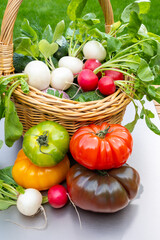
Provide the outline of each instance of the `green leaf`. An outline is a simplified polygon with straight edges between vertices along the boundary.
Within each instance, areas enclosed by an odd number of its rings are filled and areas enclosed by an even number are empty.
[[[6,183],[12,185],[10,184],[17,185],[12,176],[12,170],[13,166],[9,166],[11,167],[5,167],[7,168],[0,169],[0,179],[4,181]]]
[[[3,91],[1,96],[0,94],[0,119],[2,119],[5,115],[5,96],[3,95]],[[0,87],[1,89],[1,85]]]
[[[72,97],[73,99],[73,97],[77,92],[79,88],[78,86],[72,85],[71,86],[71,87],[66,90],[65,91],[71,99]],[[80,92],[82,92],[81,89]]]
[[[1,149],[3,145],[3,141],[1,139],[0,141],[0,149]]]
[[[147,62],[143,59],[142,58],[138,69],[137,74],[140,79],[145,82],[149,82],[154,80],[154,76]]]
[[[81,16],[83,10],[87,2],[87,0],[71,0],[70,4],[68,5],[67,12],[68,16],[70,19],[70,20],[74,21]]]
[[[151,57],[155,56],[154,55],[154,50],[151,44],[147,43],[148,42],[143,42],[142,47],[143,52],[147,55]]]
[[[121,21],[118,21],[116,22],[111,25],[111,31],[109,32],[114,32],[118,30],[121,25]]]
[[[141,20],[139,18],[138,14],[135,12],[131,12],[130,14],[130,18],[128,26],[128,31],[132,36],[133,34],[133,36],[137,34],[139,29],[141,25]]]
[[[107,50],[109,54],[113,53],[114,52],[118,52],[120,49],[122,45],[121,41],[118,39],[114,37],[109,37],[107,40]]]
[[[0,198],[0,210],[5,210],[9,208],[10,206],[15,205],[16,205],[16,201],[11,200],[2,198]]]
[[[53,42],[53,43],[50,44],[48,41],[43,39],[43,41],[42,39],[39,43],[39,49],[42,54],[45,58],[48,58],[52,56],[58,49],[58,44]]]
[[[24,19],[21,26],[21,33],[29,38],[30,38],[33,43],[37,41],[38,37],[36,32],[34,30],[30,25],[29,21],[26,19]]]
[[[152,101],[153,99],[156,100],[159,104],[160,102],[160,87],[157,88],[151,85],[149,85],[147,89],[149,96],[151,99]]]
[[[42,39],[44,39],[48,41],[50,44],[52,42],[53,36],[53,32],[51,26],[50,27],[49,23],[42,34]]]
[[[135,108],[135,117],[133,121],[125,125],[125,126],[131,133],[133,131],[136,124],[139,119],[138,110],[138,106],[134,104]]]
[[[137,1],[139,0],[136,1],[128,5],[124,10],[121,15],[121,19],[125,22],[129,22],[130,17],[130,13],[134,11],[135,12],[140,15],[143,14],[147,14],[150,8],[150,1],[148,0]]]
[[[95,92],[97,91],[88,91],[90,92],[85,92],[78,94],[77,95],[74,99],[75,101],[84,102],[99,100],[104,98],[106,96],[103,96],[99,91]]]
[[[39,55],[38,45],[37,44],[33,45],[32,44],[31,39],[29,38],[23,38],[22,40],[15,50],[16,53],[25,55],[26,56],[32,56],[34,58],[38,57]]]
[[[145,120],[147,125],[152,131],[158,135],[160,135],[160,131],[155,124],[151,122],[150,118],[147,116],[145,116]]]
[[[8,147],[11,147],[14,143],[17,140],[21,137],[23,132],[23,128],[22,124],[19,120],[19,118],[16,111],[14,103],[10,100],[6,99],[6,103],[5,118],[5,142]]]
[[[25,192],[24,188],[18,185],[16,188],[17,192],[21,194],[24,194]]]
[[[29,85],[28,84],[25,80],[21,80],[21,88],[24,93],[27,94],[29,93]]]
[[[53,34],[52,42],[54,42],[58,40],[60,38],[61,38],[64,32],[65,27],[65,23],[63,19],[62,21],[61,21],[57,24]]]

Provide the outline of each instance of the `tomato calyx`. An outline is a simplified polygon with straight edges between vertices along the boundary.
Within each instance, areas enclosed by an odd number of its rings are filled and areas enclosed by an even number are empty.
[[[40,149],[39,149],[41,153],[49,155],[51,155],[51,154],[43,152],[41,149],[42,146],[47,146],[45,147],[49,146],[48,141],[48,135],[49,135],[48,131],[44,131],[46,132],[43,132],[43,134],[39,136],[38,137],[36,140],[38,142]]]
[[[106,138],[104,137],[108,134],[106,133],[110,133],[113,131],[109,132],[110,127],[109,125],[106,129],[98,131],[96,134],[96,136],[100,137],[101,139]]]
[[[108,170],[98,170],[96,171],[99,175],[104,176],[109,176],[109,175],[107,171]]]

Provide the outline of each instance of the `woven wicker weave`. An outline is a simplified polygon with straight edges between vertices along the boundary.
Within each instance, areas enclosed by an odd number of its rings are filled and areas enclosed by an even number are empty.
[[[97,123],[101,123],[105,121],[109,123],[121,123],[127,105],[129,104],[130,100],[125,94],[118,90],[113,94],[101,100],[94,101],[90,102],[84,102],[82,103],[70,100],[62,99],[46,94],[34,88],[30,87],[30,93],[26,95],[18,88],[14,93],[14,99],[19,117],[23,125],[24,131],[25,132],[32,126],[42,121],[47,120],[57,121],[65,127],[71,136],[79,127],[89,124],[93,122]],[[12,45],[14,23],[22,0],[9,0],[4,16],[1,29],[0,44],[0,74],[6,75],[7,74],[13,73],[13,43]],[[113,13],[111,4],[109,0],[98,0],[101,6],[104,14],[105,22],[105,28],[106,32],[109,32],[110,28],[114,21],[113,17]]]

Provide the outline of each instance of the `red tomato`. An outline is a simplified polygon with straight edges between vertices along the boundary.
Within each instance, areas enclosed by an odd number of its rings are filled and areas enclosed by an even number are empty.
[[[98,170],[102,170],[114,168],[117,168],[123,165],[127,160],[132,151],[133,141],[132,137],[129,131],[124,127],[118,124],[110,124],[104,123],[101,125],[97,125],[93,124],[79,128],[74,134],[71,139],[70,144],[70,151],[74,159],[79,163],[89,169],[94,170],[94,169]]]

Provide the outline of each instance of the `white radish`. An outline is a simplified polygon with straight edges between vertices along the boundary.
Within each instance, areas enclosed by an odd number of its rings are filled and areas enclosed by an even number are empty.
[[[87,59],[96,59],[100,61],[100,62],[104,60],[106,57],[106,51],[102,44],[99,42],[95,40],[90,40],[92,41],[89,41],[84,45],[83,50],[84,57]]]
[[[40,208],[42,203],[42,197],[41,193],[37,190],[35,189],[29,188],[27,189],[26,189],[24,194],[20,194],[18,197],[17,202],[17,207],[20,213],[21,212],[23,215],[28,216],[32,216],[36,214]]]
[[[36,60],[29,62],[26,66],[24,70],[24,73],[28,75],[29,79],[28,83],[29,85],[38,89],[41,90],[45,89],[49,87],[50,81],[51,76],[50,71],[48,67],[44,62]]]
[[[51,74],[51,81],[50,83],[52,87],[58,90],[65,90],[69,88],[73,82],[74,78],[73,74],[70,69],[69,69],[65,67],[58,67],[60,68],[56,68]]]
[[[58,65],[60,67],[65,67],[70,69],[74,75],[78,74],[82,69],[83,67],[83,63],[79,58],[70,56],[65,56],[63,57],[59,60]]]

